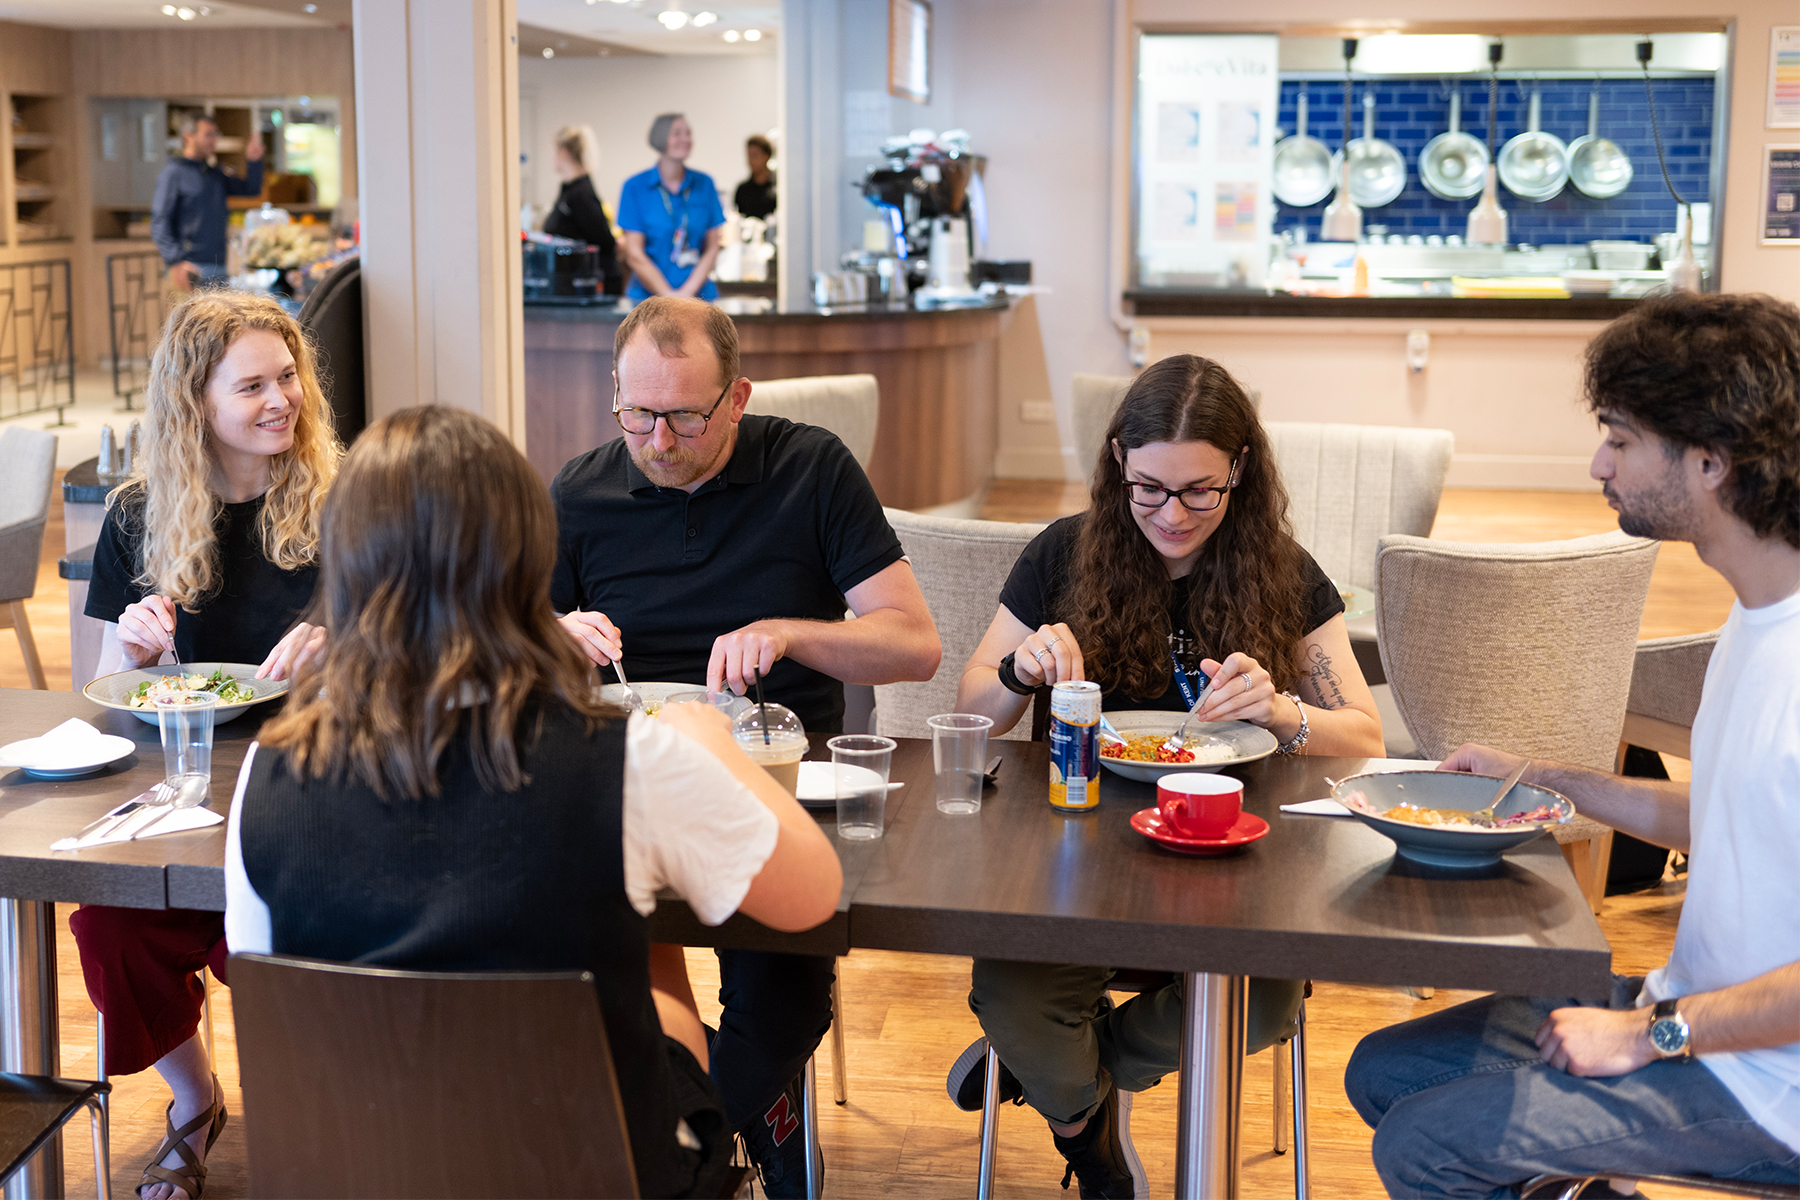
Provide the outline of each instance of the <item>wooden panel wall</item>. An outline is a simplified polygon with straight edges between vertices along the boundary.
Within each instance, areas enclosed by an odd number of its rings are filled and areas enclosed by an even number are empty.
[[[9,22],[0,22],[0,89],[10,92],[50,95],[67,95],[71,89],[71,34],[66,30]]]

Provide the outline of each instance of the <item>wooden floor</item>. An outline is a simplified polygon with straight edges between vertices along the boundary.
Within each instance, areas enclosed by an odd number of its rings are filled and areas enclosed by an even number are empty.
[[[818,1059],[828,1196],[971,1196],[975,1187],[977,1116],[956,1111],[944,1094],[944,1072],[980,1029],[966,1007],[967,959],[857,951],[842,964],[850,1103],[840,1109],[830,1104],[830,1051],[822,1047]],[[1344,1099],[1341,1072],[1358,1039],[1371,1030],[1456,1003],[1474,994],[1440,991],[1432,1001],[1417,1001],[1398,990],[1320,983],[1309,1005],[1309,1113],[1315,1194],[1324,1198],[1378,1196],[1382,1193],[1368,1161],[1369,1133]],[[1593,494],[1446,491],[1433,536],[1462,540],[1535,542],[1615,528],[1610,510]],[[1730,591],[1684,547],[1666,545],[1659,560],[1643,622],[1644,636],[1703,631],[1720,625],[1730,605]],[[1620,971],[1646,971],[1667,959],[1679,913],[1683,885],[1676,881],[1650,893],[1609,899],[1601,921]],[[113,1194],[128,1196],[161,1133],[167,1094],[153,1072],[114,1081]],[[1006,1107],[1001,1116],[998,1194],[1011,1197],[1058,1195],[1062,1169],[1044,1123],[1027,1109]],[[1244,1196],[1281,1197],[1292,1195],[1291,1158],[1271,1154],[1271,1055],[1265,1051],[1249,1063],[1244,1114]],[[219,1072],[232,1117],[210,1159],[206,1196],[226,1200],[249,1195],[228,989],[214,987]],[[95,1022],[63,911],[59,909],[58,948],[64,1074],[92,1078]],[[52,687],[68,687],[66,593],[54,567],[63,537],[58,519],[46,536],[45,563],[29,613]],[[1156,1197],[1171,1196],[1176,1091],[1171,1080],[1139,1098],[1132,1128]],[[997,482],[982,515],[991,519],[1042,520],[1084,507],[1081,489],[1029,481]],[[69,1196],[94,1195],[85,1122],[71,1125],[65,1155]],[[690,951],[689,962],[705,1018],[716,1019],[717,969],[710,952]],[[27,686],[16,648],[0,630],[0,686]]]

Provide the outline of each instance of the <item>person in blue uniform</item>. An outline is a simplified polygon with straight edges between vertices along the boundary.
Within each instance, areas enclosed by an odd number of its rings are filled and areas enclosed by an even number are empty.
[[[664,113],[653,121],[648,140],[659,156],[656,166],[625,180],[617,212],[626,263],[633,276],[626,293],[635,303],[655,294],[694,297],[710,301],[717,299],[718,291],[710,276],[719,251],[725,217],[712,177],[684,166],[693,146],[693,133],[683,114]]]

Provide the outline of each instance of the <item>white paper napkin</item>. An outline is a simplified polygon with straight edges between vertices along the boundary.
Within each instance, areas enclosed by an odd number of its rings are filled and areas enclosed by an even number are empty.
[[[225,816],[204,807],[181,809],[145,806],[97,837],[93,835],[80,839],[65,837],[52,844],[52,851],[84,850],[103,845],[127,842],[137,838],[141,830],[149,828],[147,838],[202,829],[224,822]],[[160,821],[154,818],[161,813]]]
[[[43,735],[8,746],[2,761],[8,765],[37,767],[47,769],[71,769],[92,764],[107,755],[107,736],[82,719],[71,718]]]

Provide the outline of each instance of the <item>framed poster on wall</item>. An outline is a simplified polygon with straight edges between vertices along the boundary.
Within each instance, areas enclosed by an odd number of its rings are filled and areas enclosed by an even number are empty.
[[[929,0],[889,0],[888,94],[923,104],[930,104],[930,48],[932,12]]]
[[[1771,29],[1771,50],[1769,70],[1767,126],[1771,128],[1800,128],[1800,26],[1777,27]]]
[[[1760,244],[1767,246],[1787,246],[1800,247],[1800,144],[1766,145],[1764,151],[1762,203],[1764,208]]]

